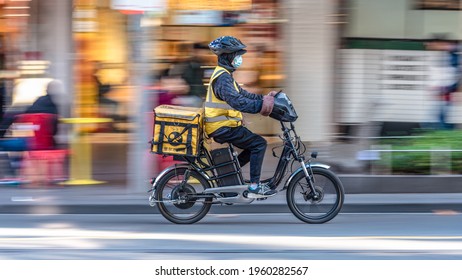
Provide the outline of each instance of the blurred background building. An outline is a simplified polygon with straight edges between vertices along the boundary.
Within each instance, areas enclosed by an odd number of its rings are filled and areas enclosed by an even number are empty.
[[[462,15],[460,1],[418,1],[414,0],[370,1],[355,0],[348,2],[346,11],[348,23],[342,31],[342,46],[339,52],[336,67],[338,91],[337,114],[336,120],[346,128],[350,128],[367,120],[371,120],[382,123],[382,135],[397,133],[404,133],[414,127],[418,127],[436,121],[436,115],[433,108],[436,95],[432,86],[432,67],[440,55],[438,51],[428,50],[427,43],[435,36],[444,36],[447,41],[457,44],[461,38]],[[459,124],[462,120],[460,102],[456,102],[449,114],[450,123]],[[456,95],[455,99],[461,99]]]
[[[92,124],[88,129],[96,135],[94,141],[130,143],[137,127],[140,101],[150,110],[161,101],[186,105],[195,103],[188,96],[200,96],[200,88],[194,77],[184,76],[189,66],[200,72],[202,85],[206,86],[215,62],[215,56],[207,50],[207,43],[222,35],[238,36],[249,47],[243,66],[234,76],[247,89],[259,93],[282,89],[291,97],[299,114],[298,131],[303,139],[316,143],[328,143],[345,136],[362,136],[361,128],[372,121],[381,124],[374,135],[399,133],[435,121],[432,107],[433,93],[428,84],[431,64],[439,52],[427,50],[425,44],[435,34],[445,34],[448,41],[458,42],[462,36],[462,14],[460,1],[389,0],[225,0],[219,1],[165,0],[128,1],[116,0],[0,0],[0,59],[3,108],[28,105],[45,92],[44,88],[49,79],[59,79],[65,84],[65,94],[59,97],[60,114],[64,117],[108,117],[114,119],[111,124]],[[267,118],[248,116],[248,126],[256,132],[265,135],[279,134],[279,124]],[[449,120],[456,125],[462,122],[460,104],[451,109]],[[68,131],[61,130],[62,142],[67,142]],[[173,93],[165,99],[160,98],[160,92]],[[139,66],[138,56],[142,56],[143,67]]]
[[[57,0],[47,1],[35,0],[27,1],[3,0],[1,4],[3,25],[4,54],[6,59],[3,74],[8,80],[7,84],[10,88],[24,78],[55,78],[64,81],[67,90],[62,102],[64,115],[89,116],[106,112],[99,107],[98,89],[93,80],[96,75],[101,83],[111,87],[106,96],[117,104],[116,113],[122,120],[130,117],[133,112],[132,103],[134,99],[131,55],[135,47],[129,18],[142,13],[141,25],[148,26],[152,46],[146,62],[150,64],[150,76],[158,78],[175,64],[187,61],[197,55],[195,46],[200,45],[204,46],[213,39],[224,34],[238,36],[250,47],[243,69],[236,73],[237,79],[248,88],[262,93],[272,89],[284,89],[296,101],[302,102],[298,110],[305,118],[316,116],[317,121],[308,123],[303,134],[318,140],[326,139],[332,130],[324,128],[325,122],[332,126],[332,83],[333,55],[338,37],[336,19],[337,1],[283,1],[273,0],[219,1],[147,1],[161,6],[155,11],[114,10],[111,0]],[[274,134],[279,128],[267,120],[251,116],[250,124],[262,134]],[[208,51],[200,53],[205,72],[204,79],[205,84],[215,62],[212,54]],[[23,63],[35,69],[40,60],[42,64],[41,69],[29,75],[19,70]],[[10,105],[14,96],[11,89],[7,91],[6,105]],[[31,103],[35,96],[29,92]]]

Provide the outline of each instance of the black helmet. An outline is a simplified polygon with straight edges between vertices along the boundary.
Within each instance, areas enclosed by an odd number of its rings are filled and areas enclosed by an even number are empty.
[[[277,120],[285,122],[293,122],[297,120],[298,116],[292,104],[292,103],[285,93],[280,92],[276,95],[274,99],[274,105],[272,111],[269,116]]]
[[[244,44],[238,39],[232,36],[223,36],[216,39],[209,44],[209,46],[210,50],[218,56],[224,53],[232,53],[237,52],[241,55],[245,53],[247,51],[243,49],[247,46]]]

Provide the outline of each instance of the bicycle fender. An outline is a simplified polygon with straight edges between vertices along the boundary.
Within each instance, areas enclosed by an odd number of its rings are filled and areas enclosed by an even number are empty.
[[[176,164],[168,167],[161,172],[155,179],[152,185],[152,191],[155,191],[156,188],[158,183],[166,174],[172,170],[173,170],[177,168],[184,168],[182,167],[188,168],[189,166],[189,164],[183,163],[185,164],[179,163],[181,164]]]
[[[288,185],[289,186],[293,179],[298,173],[303,172],[303,168],[301,167],[298,168],[298,169],[293,172],[287,180],[284,186],[283,190],[287,189]],[[330,166],[325,164],[319,163],[312,163],[310,164],[305,164],[306,168],[317,168],[326,169],[330,169]]]

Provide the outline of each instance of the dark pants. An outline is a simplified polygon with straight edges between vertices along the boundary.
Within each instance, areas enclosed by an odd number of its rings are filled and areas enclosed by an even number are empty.
[[[439,123],[438,128],[444,130],[449,130],[453,129],[453,124],[448,123],[448,117],[451,107],[451,101],[440,101],[439,106],[438,117],[438,121]]]
[[[119,102],[118,102],[114,100],[103,96],[99,98],[100,104],[100,113],[101,113],[107,117],[112,118],[115,120],[119,119],[118,114],[118,112]]]
[[[243,166],[249,162],[250,162],[250,179],[251,183],[259,183],[260,181],[261,171],[267,144],[266,140],[262,137],[252,132],[243,126],[232,128],[227,128],[223,131],[220,131],[215,137],[213,133],[212,136],[217,143],[230,143],[243,150],[239,155],[238,158],[240,165]]]

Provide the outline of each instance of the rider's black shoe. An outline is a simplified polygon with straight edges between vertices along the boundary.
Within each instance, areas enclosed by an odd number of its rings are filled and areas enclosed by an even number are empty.
[[[256,188],[251,188],[251,186],[248,187],[248,192],[249,192],[247,196],[250,198],[258,198],[269,197],[273,196],[277,194],[277,191],[270,188],[268,185],[260,183]]]

